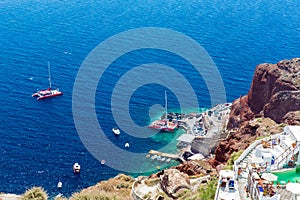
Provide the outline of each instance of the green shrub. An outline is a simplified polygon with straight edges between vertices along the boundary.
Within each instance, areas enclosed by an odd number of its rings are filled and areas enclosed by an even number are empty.
[[[124,174],[119,174],[116,178],[116,179],[128,182],[131,181],[133,182],[135,180],[130,176],[128,176]]]
[[[187,199],[188,195],[188,193],[191,193],[191,190],[187,189],[182,189],[181,192],[180,190],[176,196],[176,198],[185,199]]]
[[[217,187],[217,180],[218,179],[214,178],[212,180],[208,182],[209,183],[205,185],[201,185],[199,188],[199,199],[204,200],[214,200],[215,195]]]
[[[151,198],[151,195],[150,194],[146,194],[143,196],[143,200],[144,198],[146,200]]]
[[[117,187],[116,185],[117,189],[126,188],[132,187],[127,183],[121,183],[117,185]]]
[[[268,135],[263,135],[256,138],[256,140],[259,140],[265,138],[270,137],[269,133]]]
[[[229,160],[228,159],[226,166],[222,169],[227,169],[231,170],[233,169],[234,161],[238,159],[240,157],[244,150],[241,150],[237,152],[233,152],[230,157]]]
[[[158,199],[156,198],[161,197],[165,200],[171,200],[171,198],[167,196],[168,195],[163,192],[159,192],[156,196],[155,199]]]

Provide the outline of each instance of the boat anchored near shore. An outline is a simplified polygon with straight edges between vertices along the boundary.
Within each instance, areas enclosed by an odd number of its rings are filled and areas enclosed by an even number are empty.
[[[167,99],[167,94],[165,90],[165,119],[159,120],[157,120],[151,123],[148,127],[154,129],[160,130],[162,132],[174,132],[178,127],[178,121],[176,120],[168,119]]]

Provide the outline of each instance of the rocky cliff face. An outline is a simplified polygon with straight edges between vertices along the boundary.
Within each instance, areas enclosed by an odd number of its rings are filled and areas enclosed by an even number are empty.
[[[210,173],[215,171],[207,162],[203,161],[188,161],[176,166],[171,168],[175,169],[179,170],[179,171],[184,173],[190,176],[197,175],[201,174],[206,175]]]
[[[215,172],[215,169],[212,168],[211,165],[204,160],[200,160],[195,161],[187,161],[177,166],[174,166],[169,169],[175,169],[190,176],[198,175],[201,174],[205,175],[210,174]],[[163,175],[164,171],[161,171],[155,174],[153,174],[148,178],[157,178]]]
[[[300,111],[300,58],[293,58],[295,59],[281,61],[276,64],[272,64],[266,63],[258,65],[255,72],[251,87],[247,95],[234,101],[233,104],[228,125],[229,128],[233,128],[242,126],[255,117],[268,117],[278,123],[284,122],[289,122],[295,124],[299,118],[299,113],[293,111]],[[292,114],[288,115],[289,112],[295,112]]]
[[[214,166],[216,166],[227,161],[229,158],[232,152],[242,150],[248,147],[251,142],[255,140],[259,136],[280,132],[285,125],[279,123],[284,123],[292,125],[300,125],[300,58],[293,58],[295,59],[281,61],[276,64],[272,64],[266,63],[258,65],[256,68],[251,87],[248,94],[235,100],[233,103],[228,124],[228,129],[232,131],[227,140],[221,141],[215,151],[215,158],[209,162]]]
[[[176,169],[167,169],[169,170],[165,170],[163,175],[160,178],[160,184],[163,191],[171,197],[175,197],[176,193],[181,189],[185,189],[183,188],[190,189],[191,187],[190,180],[187,174],[183,173]]]

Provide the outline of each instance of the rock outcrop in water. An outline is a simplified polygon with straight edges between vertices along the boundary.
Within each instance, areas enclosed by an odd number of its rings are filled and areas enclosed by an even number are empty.
[[[272,64],[266,63],[258,65],[256,68],[251,87],[247,95],[239,98],[234,101],[232,107],[228,124],[228,129],[230,130],[230,134],[226,140],[220,142],[215,151],[215,158],[209,161],[214,166],[224,163],[228,160],[232,152],[242,150],[246,148],[259,136],[261,136],[281,132],[284,125],[279,123],[284,123],[292,125],[300,125],[300,58],[293,58],[295,59],[281,61],[276,64]]]

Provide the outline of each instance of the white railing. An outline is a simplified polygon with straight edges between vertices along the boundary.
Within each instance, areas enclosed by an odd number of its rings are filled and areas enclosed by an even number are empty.
[[[290,158],[288,157],[293,157],[298,151],[299,153],[300,143],[297,143],[295,147],[290,147],[283,152],[279,157],[275,159],[274,166],[278,166],[275,169],[277,170],[283,166],[283,164],[284,160],[288,160]]]
[[[247,147],[241,155],[234,163],[234,169],[232,170],[237,171],[237,165],[248,156],[249,153],[253,150],[260,144],[263,142],[261,141],[270,140],[270,138],[272,142],[272,139],[276,139],[279,138],[281,133],[279,134],[273,135],[270,137],[264,138],[257,140]]]
[[[259,140],[257,140],[247,147],[240,156],[234,163],[234,167],[236,167],[236,165],[237,165],[248,156],[248,154],[260,144],[261,144],[263,139]]]
[[[221,176],[219,176],[218,180],[217,187],[215,195],[214,200],[218,200],[219,198],[219,194],[220,186]]]
[[[138,183],[138,181],[135,181],[132,186],[131,193],[131,197],[135,200],[143,200],[143,196],[142,198],[135,190],[135,188]]]

